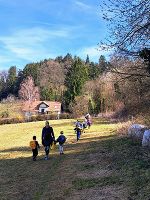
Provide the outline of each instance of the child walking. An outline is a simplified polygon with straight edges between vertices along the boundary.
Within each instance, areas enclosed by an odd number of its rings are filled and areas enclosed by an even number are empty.
[[[60,133],[60,136],[57,138],[56,143],[59,142],[59,149],[60,155],[65,153],[63,151],[63,146],[67,138],[64,136],[64,132],[62,130]]]
[[[77,138],[77,142],[80,138],[81,134],[81,127],[77,125],[76,124],[75,130],[74,128]]]
[[[33,161],[36,161],[36,158],[38,154],[38,148],[40,148],[38,141],[36,141],[36,136],[33,136],[33,140],[31,141],[30,142],[30,146],[32,150],[33,156],[32,155]]]

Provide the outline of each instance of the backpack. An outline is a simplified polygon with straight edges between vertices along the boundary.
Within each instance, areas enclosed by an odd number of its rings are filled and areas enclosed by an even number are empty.
[[[62,135],[62,136],[59,137],[59,141],[57,141],[61,143],[61,144],[65,143],[66,139],[66,137]]]
[[[31,149],[36,149],[36,141],[30,141],[30,145]]]

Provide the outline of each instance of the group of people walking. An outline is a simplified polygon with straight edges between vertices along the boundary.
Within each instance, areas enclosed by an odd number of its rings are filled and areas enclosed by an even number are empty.
[[[75,124],[75,129],[74,129],[76,133],[77,138],[77,142],[79,140],[82,133],[86,131],[85,130],[87,127],[89,129],[92,123],[91,120],[91,119],[89,112],[86,116],[85,114],[85,120],[82,122],[81,123],[78,119]]]
[[[58,141],[59,145],[59,149],[60,155],[63,154],[64,154],[63,151],[63,145],[65,142],[67,138],[64,135],[63,131],[61,131],[59,136],[55,141],[55,137],[54,132],[52,127],[50,126],[48,121],[46,121],[45,126],[42,130],[42,145],[44,146],[45,152],[45,158],[43,159],[47,160],[49,159],[49,155],[50,149],[52,145],[57,143]],[[38,154],[38,150],[40,147],[38,141],[36,140],[36,136],[33,136],[33,140],[31,141],[30,142],[30,146],[32,150],[33,155],[32,158],[33,156],[33,161],[36,161],[36,158]]]
[[[63,146],[67,138],[64,136],[64,132],[62,131],[61,131],[59,136],[56,140],[55,137],[54,132],[52,127],[50,126],[48,121],[46,121],[45,126],[42,130],[42,145],[44,146],[45,152],[45,158],[43,159],[48,160],[49,158],[49,154],[51,146],[57,143],[59,143],[59,151],[60,155],[64,154],[63,150]],[[75,129],[77,137],[77,142],[80,138],[81,132],[87,127],[89,128],[91,125],[90,115],[89,114],[85,116],[85,120],[86,119],[83,123],[80,123],[77,119],[77,122],[75,124]],[[30,142],[30,146],[32,150],[33,156],[33,161],[36,161],[36,158],[38,154],[38,150],[40,147],[38,141],[36,140],[36,136],[33,136],[33,140],[31,141]]]

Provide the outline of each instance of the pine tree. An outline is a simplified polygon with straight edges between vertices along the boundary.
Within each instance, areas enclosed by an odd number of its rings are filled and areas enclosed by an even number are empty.
[[[98,65],[93,62],[91,62],[88,66],[89,79],[91,80],[92,79],[93,80],[97,78],[100,74],[100,70]]]
[[[90,55],[87,55],[85,64],[89,64],[90,63],[89,56]]]
[[[9,68],[8,73],[7,82],[6,80],[7,84],[7,87],[8,93],[14,94],[14,90],[17,77],[17,73],[16,66],[13,66]]]
[[[106,72],[107,68],[107,62],[105,56],[101,55],[99,59],[99,68],[101,73]]]
[[[67,90],[65,94],[65,100],[67,105],[69,105],[69,103],[74,101],[75,97],[82,94],[82,90],[83,86],[88,78],[88,71],[86,65],[80,60],[82,59],[77,58],[76,59],[68,72],[66,77],[65,84],[67,88]]]
[[[93,114],[94,114],[94,103],[91,98],[90,100],[89,98],[88,107],[88,113]]]
[[[38,81],[39,77],[38,76],[40,67],[40,63],[29,63],[31,64],[27,64],[23,70],[23,74],[26,79],[28,76],[32,76],[33,79],[36,86],[39,86],[39,79]],[[46,61],[48,60],[44,61],[44,62],[48,62]]]

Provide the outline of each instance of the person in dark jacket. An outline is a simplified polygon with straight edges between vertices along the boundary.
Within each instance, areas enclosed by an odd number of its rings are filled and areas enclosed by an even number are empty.
[[[49,153],[50,149],[50,147],[55,140],[54,132],[52,127],[50,126],[48,121],[46,121],[45,126],[42,131],[42,143],[45,148],[45,155],[46,153],[45,158],[45,160],[48,160]]]
[[[36,136],[33,136],[33,140],[31,141],[30,142],[30,146],[32,150],[33,156],[32,155],[33,161],[36,161],[36,158],[38,154],[38,150],[40,147],[38,141],[36,140]]]
[[[74,129],[76,133],[77,138],[77,142],[80,138],[81,134],[81,127],[78,123],[78,125],[76,125],[75,129]]]
[[[60,155],[64,154],[63,149],[64,151],[63,146],[67,138],[64,136],[64,132],[62,131],[61,131],[59,136],[55,142],[57,142],[55,143],[59,142],[59,149]]]

